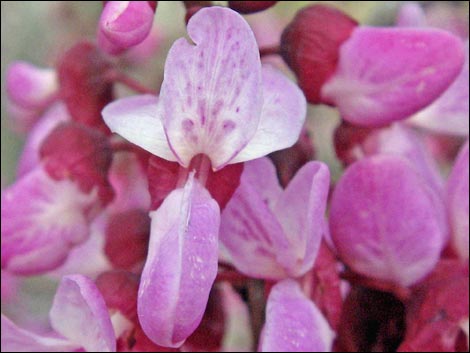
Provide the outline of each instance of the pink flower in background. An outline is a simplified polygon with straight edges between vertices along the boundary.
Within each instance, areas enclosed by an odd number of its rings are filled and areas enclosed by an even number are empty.
[[[20,328],[2,314],[2,350],[9,351],[50,351],[55,352],[76,351],[82,348],[86,351],[107,352],[116,351],[116,341],[111,321],[103,298],[94,283],[86,277],[78,275],[64,277],[58,287],[49,315],[52,330],[48,333],[36,333]]]

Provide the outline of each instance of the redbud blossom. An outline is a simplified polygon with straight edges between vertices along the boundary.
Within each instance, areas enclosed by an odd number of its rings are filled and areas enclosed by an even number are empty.
[[[273,6],[278,2],[276,1],[228,1],[228,4],[230,8],[242,14],[248,14],[257,12],[265,10]]]
[[[99,21],[98,39],[98,43],[102,49],[110,54],[115,55],[119,54],[128,49],[142,42],[149,34],[151,30],[153,22],[155,9],[146,1],[108,1],[105,5]]]
[[[355,271],[369,277],[386,281],[402,286],[410,286],[417,282],[434,269],[447,238],[444,204],[435,192],[425,183],[423,178],[416,172],[411,163],[402,157],[390,155],[381,155],[363,159],[350,166],[339,181],[333,193],[330,212],[330,225],[331,235],[340,258]]]
[[[287,279],[276,284],[272,289],[268,299],[266,310],[266,322],[262,334],[259,351],[264,352],[331,352],[333,340],[335,335],[322,314],[313,302],[303,294],[300,285],[293,280]]]

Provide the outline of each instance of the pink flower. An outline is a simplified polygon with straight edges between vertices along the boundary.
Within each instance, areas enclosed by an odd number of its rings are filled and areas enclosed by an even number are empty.
[[[340,258],[356,272],[372,278],[390,282],[400,286],[411,286],[432,271],[448,238],[444,203],[429,186],[409,161],[402,157],[393,155],[380,155],[363,159],[350,166],[339,181],[333,193],[330,212],[330,226],[331,234]]]
[[[80,349],[93,352],[109,352],[116,351],[116,340],[106,305],[100,293],[93,282],[86,277],[79,275],[71,275],[63,278],[57,290],[49,315],[52,331],[46,334],[42,333],[35,333],[19,327],[2,314],[2,329],[1,342],[2,350],[9,351],[49,351],[53,352],[76,351]]]
[[[252,277],[274,280],[301,276],[312,268],[319,249],[323,231],[324,216],[329,186],[329,172],[327,167],[319,162],[310,162],[302,167],[284,190],[280,187],[273,164],[269,159],[264,158],[246,163],[239,187],[223,212],[220,234],[221,242],[230,255],[231,261],[238,270]]]
[[[98,45],[105,51],[112,55],[116,55],[144,41],[151,30],[154,17],[155,7],[150,4],[150,1],[107,1],[105,5],[99,21],[98,38]]]
[[[298,283],[291,279],[287,279],[276,284],[272,289],[268,299],[266,310],[266,322],[264,326],[260,343],[259,351],[264,352],[326,352],[331,351],[334,337],[335,335],[323,315],[313,302],[303,294]]]

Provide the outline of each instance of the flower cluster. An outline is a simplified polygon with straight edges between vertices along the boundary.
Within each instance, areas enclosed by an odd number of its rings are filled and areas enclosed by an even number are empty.
[[[248,24],[251,15],[270,21],[276,1],[229,1],[225,8],[208,1],[185,1],[187,37],[175,40],[167,52],[159,90],[148,88],[128,74],[161,51],[157,1],[105,1],[94,39],[81,41],[61,52],[54,67],[43,69],[18,60],[9,67],[6,77],[10,125],[27,138],[18,164],[16,181],[1,191],[2,351],[397,351],[468,350],[469,284],[469,61],[468,26],[457,26],[458,8],[449,8],[446,19],[436,23],[434,10],[409,2],[399,9],[395,26],[375,27],[363,25],[333,6],[315,4],[302,8],[283,30]],[[330,160],[317,160],[309,124],[309,105],[328,105],[341,116],[330,143],[345,170],[334,171]],[[15,307],[24,302],[21,285],[39,274],[42,280],[58,283],[47,321]],[[119,83],[138,93],[131,96],[115,88]]]

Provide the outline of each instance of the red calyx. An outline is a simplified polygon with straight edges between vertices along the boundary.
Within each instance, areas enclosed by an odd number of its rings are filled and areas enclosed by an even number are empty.
[[[328,103],[321,100],[321,89],[324,83],[332,76],[335,71],[339,57],[339,50],[342,43],[348,39],[351,33],[358,24],[355,20],[335,8],[323,5],[312,5],[299,11],[293,20],[284,31],[281,38],[281,54],[288,65],[295,73],[308,101],[315,104]]]
[[[139,209],[135,209],[110,215],[105,233],[106,237],[106,241],[104,250],[107,257],[116,269],[133,270],[145,261],[147,254],[150,231],[150,219],[147,212]]]
[[[103,204],[106,204],[112,200],[114,193],[111,186],[108,181],[107,176],[112,160],[112,152],[105,135],[97,131],[75,122],[67,122],[59,125],[46,137],[40,148],[40,157],[44,164],[46,170],[51,177],[57,180],[68,179],[75,181],[85,193],[90,192],[93,188],[98,187],[98,194]]]
[[[228,4],[230,8],[242,14],[249,14],[265,10],[273,6],[278,2],[276,1],[228,1]]]
[[[110,130],[105,124],[102,118],[101,113],[102,109],[113,99],[113,86],[110,80],[106,76],[111,68],[111,64],[105,58],[101,51],[93,44],[89,42],[80,42],[64,53],[59,61],[57,69],[59,78],[61,98],[64,100],[71,115],[74,120],[91,127],[96,128],[105,133],[110,134]]]
[[[149,161],[148,175],[149,179],[149,190],[151,198],[151,209],[154,210],[158,208],[169,193],[178,187],[179,178],[184,176],[196,166],[199,160],[197,155],[193,160],[189,168],[185,170],[177,163],[168,161],[152,155]],[[209,170],[206,181],[205,186],[212,196],[218,203],[222,210],[228,202],[239,185],[241,175],[243,171],[243,163],[238,163],[229,165],[216,172]],[[196,178],[198,178],[198,171],[196,168]]]
[[[343,120],[339,126],[336,129],[334,133],[334,144],[337,157],[342,161],[345,166],[349,165],[356,161],[358,158],[354,153],[355,149],[361,147],[361,145],[367,138],[375,129],[353,125]]]

